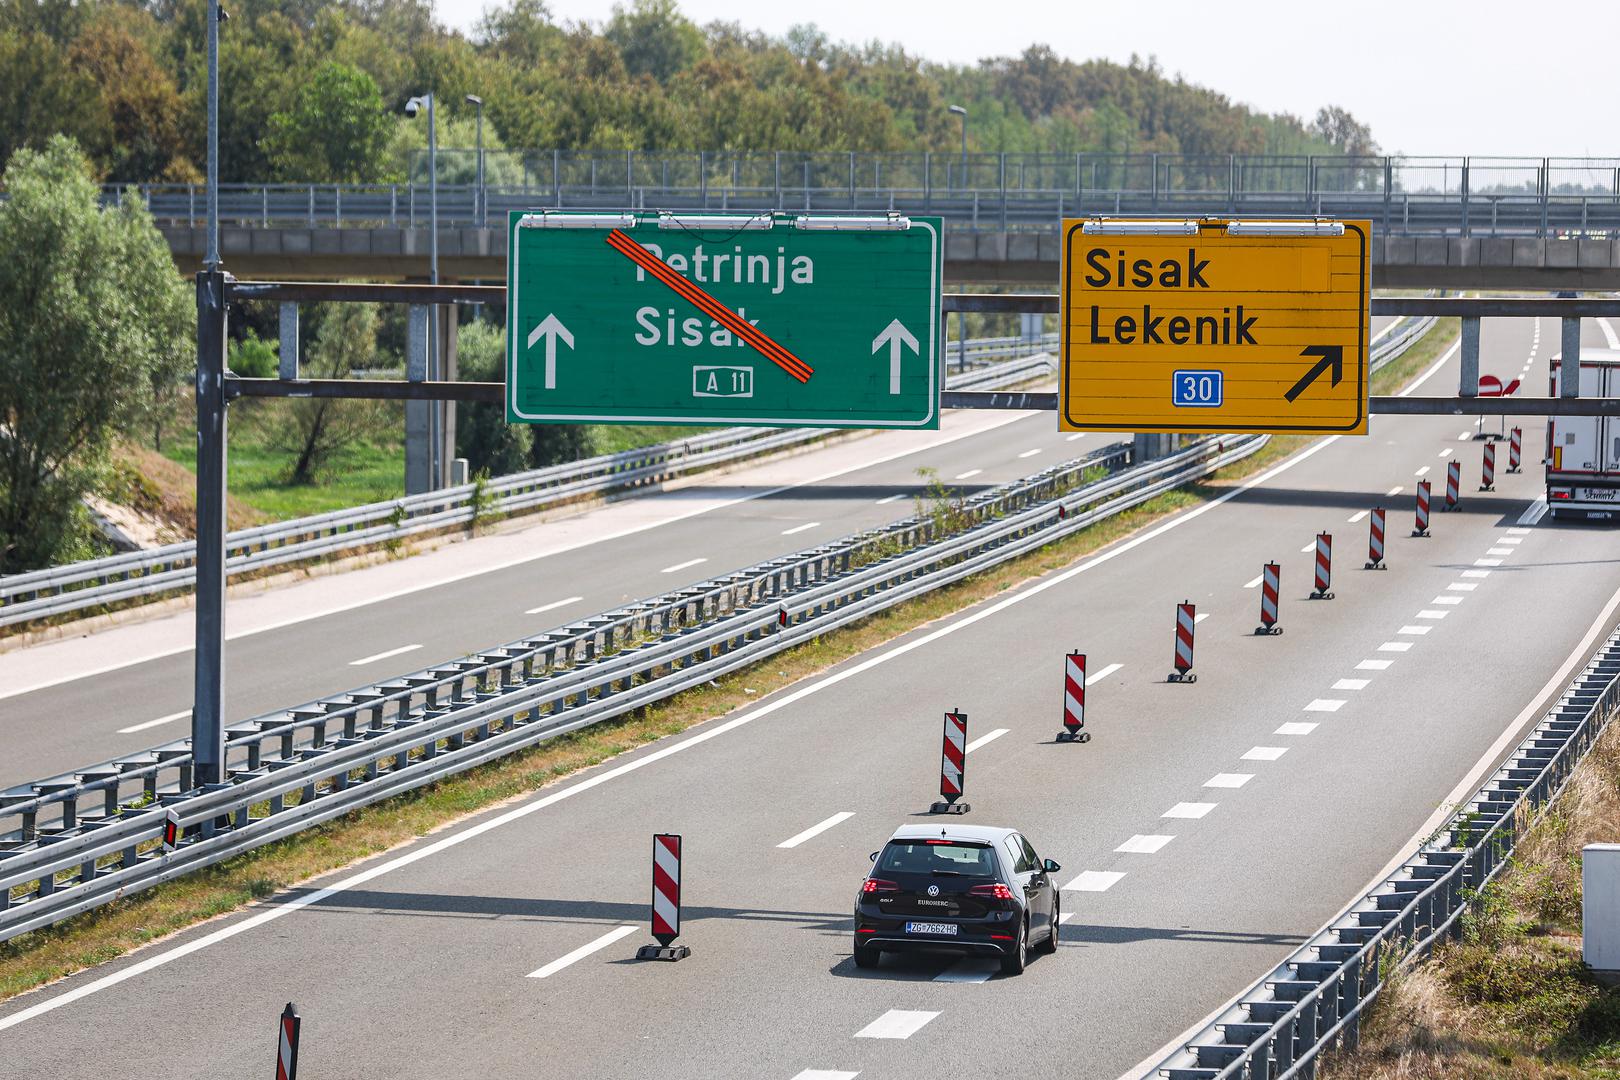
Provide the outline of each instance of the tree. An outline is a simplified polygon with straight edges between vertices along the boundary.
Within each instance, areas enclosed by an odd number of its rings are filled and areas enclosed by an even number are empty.
[[[1379,147],[1372,137],[1368,126],[1356,120],[1352,114],[1338,106],[1328,106],[1319,110],[1312,126],[1313,133],[1347,156],[1375,156],[1379,154]]]
[[[17,150],[25,146],[39,149],[52,134],[65,134],[75,139],[78,145],[94,158],[104,153],[109,142],[111,124],[96,81],[73,67],[62,49],[42,33],[27,31],[0,30],[0,101],[7,103],[0,113],[0,160],[9,161]]]
[[[672,76],[693,64],[704,53],[704,39],[697,27],[681,15],[674,0],[635,0],[630,10],[616,4],[602,35],[620,51],[630,76],[648,75],[660,83],[666,83]]]
[[[97,84],[110,126],[109,151],[106,156],[107,180],[137,182],[161,180],[194,181],[202,179],[196,167],[187,156],[184,128],[184,107],[173,77],[158,62],[134,31],[151,19],[143,11],[108,5],[73,43],[68,54],[75,70],[91,76]]]
[[[507,423],[504,403],[462,403],[458,408],[456,432],[456,453],[468,460],[470,474],[484,471],[497,476],[519,471],[528,466],[532,443],[530,426]],[[481,319],[462,326],[458,329],[457,356],[459,377],[468,381],[505,381],[505,335],[500,329]]]
[[[263,146],[279,180],[333,183],[365,182],[376,178],[391,126],[375,81],[363,70],[327,61],[299,91],[291,108],[271,114]]]
[[[190,363],[193,316],[189,289],[175,271],[166,242],[137,199],[105,210],[83,154],[71,138],[52,136],[41,150],[20,150],[8,162],[3,181],[8,197],[0,206],[0,571],[11,572],[52,564],[82,541],[80,501],[96,485],[119,427],[141,423],[156,384],[172,384]]]
[[[382,436],[391,423],[391,415],[382,402],[307,398],[289,401],[287,422],[278,428],[277,448],[294,456],[287,475],[288,483],[307,484],[315,482],[317,475],[342,449]],[[355,371],[369,367],[375,357],[377,316],[375,305],[363,303],[330,303],[321,309],[305,369],[306,377],[324,379],[353,379]]]

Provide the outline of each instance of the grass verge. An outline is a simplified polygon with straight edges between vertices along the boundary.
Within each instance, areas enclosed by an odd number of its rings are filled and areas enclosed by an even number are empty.
[[[519,797],[638,746],[712,720],[913,630],[1063,567],[1166,517],[1214,498],[1234,482],[1261,470],[1312,442],[1309,436],[1274,437],[1262,450],[1200,483],[1167,493],[1019,559],[847,627],[716,682],[586,730],[558,738],[442,782],[356,812],[133,897],[0,944],[0,1001],[110,959],[167,935],[454,823],[464,816]]]
[[[1563,793],[1542,814],[1499,877],[1477,897],[1463,920],[1462,940],[1437,947],[1431,959],[1395,976],[1372,1008],[1356,1053],[1329,1057],[1319,1075],[1326,1080],[1613,1080],[1620,1077],[1620,990],[1597,983],[1581,959],[1581,849],[1585,844],[1620,840],[1620,725],[1613,725],[1574,772]]]

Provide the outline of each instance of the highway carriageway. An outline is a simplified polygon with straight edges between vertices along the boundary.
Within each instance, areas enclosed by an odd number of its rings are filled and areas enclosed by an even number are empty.
[[[1219,496],[1083,560],[740,710],[373,859],[0,1007],[0,1034],[18,1071],[213,1077],[263,1068],[273,1018],[293,999],[304,1016],[301,1062],[309,1075],[511,1075],[546,1061],[548,1071],[592,1076],[870,1078],[1029,1070],[1103,1078],[1129,1073],[1268,969],[1384,871],[1543,709],[1618,616],[1620,579],[1611,530],[1547,519],[1537,468],[1509,475],[1500,455],[1495,492],[1477,493],[1480,445],[1457,417],[1377,416],[1370,438],[1327,438]],[[1017,826],[1063,868],[1063,944],[1013,979],[978,961],[888,957],[876,971],[856,971],[850,957],[850,907],[872,852],[898,823],[919,821],[938,790],[940,713],[955,706],[968,713],[967,821]],[[634,948],[647,940],[649,833],[683,833],[684,961],[637,964]],[[1544,377],[1557,327],[1520,320],[1487,323],[1482,370]],[[1063,652],[1090,653],[1089,744],[1058,744]],[[1431,539],[1409,539],[1414,485],[1464,462],[1461,511],[1434,514]],[[1197,603],[1196,684],[1168,684],[1175,603]],[[1257,637],[1260,565],[1282,563],[1281,637]],[[1334,533],[1334,600],[1309,601],[1312,538]],[[1389,507],[1388,572],[1365,571],[1367,509]],[[1456,378],[1455,349],[1416,388],[1449,386]],[[1540,446],[1541,422],[1524,423],[1526,450]]]

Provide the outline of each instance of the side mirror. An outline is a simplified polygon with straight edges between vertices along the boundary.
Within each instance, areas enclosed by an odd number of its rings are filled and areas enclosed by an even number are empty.
[[[878,856],[879,852],[875,851],[870,854],[869,858],[874,864]]]
[[[1043,865],[1044,871],[1048,873],[1054,873],[1061,870],[1061,865],[1050,859],[1045,859]]]

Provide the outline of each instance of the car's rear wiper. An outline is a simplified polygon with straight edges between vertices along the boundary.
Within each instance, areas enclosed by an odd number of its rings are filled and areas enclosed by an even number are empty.
[[[964,876],[960,871],[934,869],[930,873],[936,876]]]

